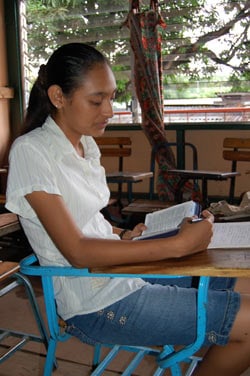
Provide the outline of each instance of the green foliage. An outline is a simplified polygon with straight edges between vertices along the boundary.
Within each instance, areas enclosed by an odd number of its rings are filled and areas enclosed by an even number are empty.
[[[130,81],[125,79],[119,79],[118,78],[117,83],[116,102],[121,103],[126,102],[126,103],[130,102],[131,98],[131,94],[129,90],[128,89],[129,84],[130,86]]]
[[[175,0],[173,1],[159,1],[161,14],[168,27],[162,31],[162,47],[165,93],[165,98],[173,98],[196,95],[210,95],[219,91],[214,82],[217,80],[229,82],[219,90],[249,91],[249,45],[250,4],[248,0],[235,1],[229,0]],[[129,0],[26,0],[28,31],[28,43],[30,60],[34,66],[40,65],[59,45],[73,41],[81,41],[95,46],[109,58],[117,79],[118,89],[118,99],[125,102],[130,95],[130,70],[131,60],[130,53],[129,30],[123,24],[126,19],[129,8]],[[141,11],[149,8],[149,0],[141,0]]]
[[[250,72],[245,72],[239,79],[239,76],[237,74],[233,74],[230,78],[230,82],[232,85],[231,92],[250,92],[250,88],[249,84],[250,78]]]

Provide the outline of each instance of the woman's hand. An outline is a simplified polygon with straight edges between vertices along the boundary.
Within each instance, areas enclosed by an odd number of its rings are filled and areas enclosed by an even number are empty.
[[[147,227],[146,226],[144,223],[140,223],[136,225],[133,230],[130,230],[126,231],[122,237],[122,240],[131,240],[135,237],[137,237],[141,235],[144,230],[146,230]]]
[[[178,256],[180,257],[207,249],[207,247],[210,243],[213,232],[213,227],[214,217],[209,211],[205,210],[202,213],[203,220],[196,223],[192,223],[190,218],[186,218],[183,222],[180,228],[179,234],[177,236],[180,241],[180,246],[178,252]]]

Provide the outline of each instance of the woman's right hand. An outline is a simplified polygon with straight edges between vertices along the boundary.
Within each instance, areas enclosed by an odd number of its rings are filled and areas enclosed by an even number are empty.
[[[199,222],[192,223],[190,218],[186,218],[181,225],[180,230],[177,236],[180,242],[178,252],[178,257],[182,257],[191,254],[207,249],[212,237],[213,231],[213,227],[214,217],[209,211],[205,210],[202,213],[203,220]]]

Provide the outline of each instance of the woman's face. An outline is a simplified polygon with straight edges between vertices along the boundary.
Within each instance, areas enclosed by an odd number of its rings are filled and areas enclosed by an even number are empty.
[[[57,106],[58,111],[53,117],[56,122],[64,132],[69,139],[73,141],[77,139],[83,135],[87,135],[95,137],[103,134],[108,123],[109,118],[113,117],[113,111],[112,107],[116,89],[116,84],[114,76],[110,67],[106,64],[98,64],[91,70],[90,70],[85,78],[82,86],[75,90],[71,96],[67,97],[62,94],[62,99],[59,107]]]

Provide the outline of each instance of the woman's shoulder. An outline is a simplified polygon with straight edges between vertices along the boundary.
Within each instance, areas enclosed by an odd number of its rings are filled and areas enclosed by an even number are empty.
[[[14,140],[13,145],[19,145],[24,143],[28,143],[31,142],[32,139],[36,139],[39,133],[40,129],[38,128],[35,129],[27,133],[23,134],[19,136]]]
[[[31,149],[37,149],[39,150],[44,148],[45,147],[44,143],[44,139],[42,137],[41,132],[41,128],[37,128],[25,134],[20,136],[15,139],[11,146],[11,153],[12,153],[17,150],[22,149],[27,150],[27,151]]]

